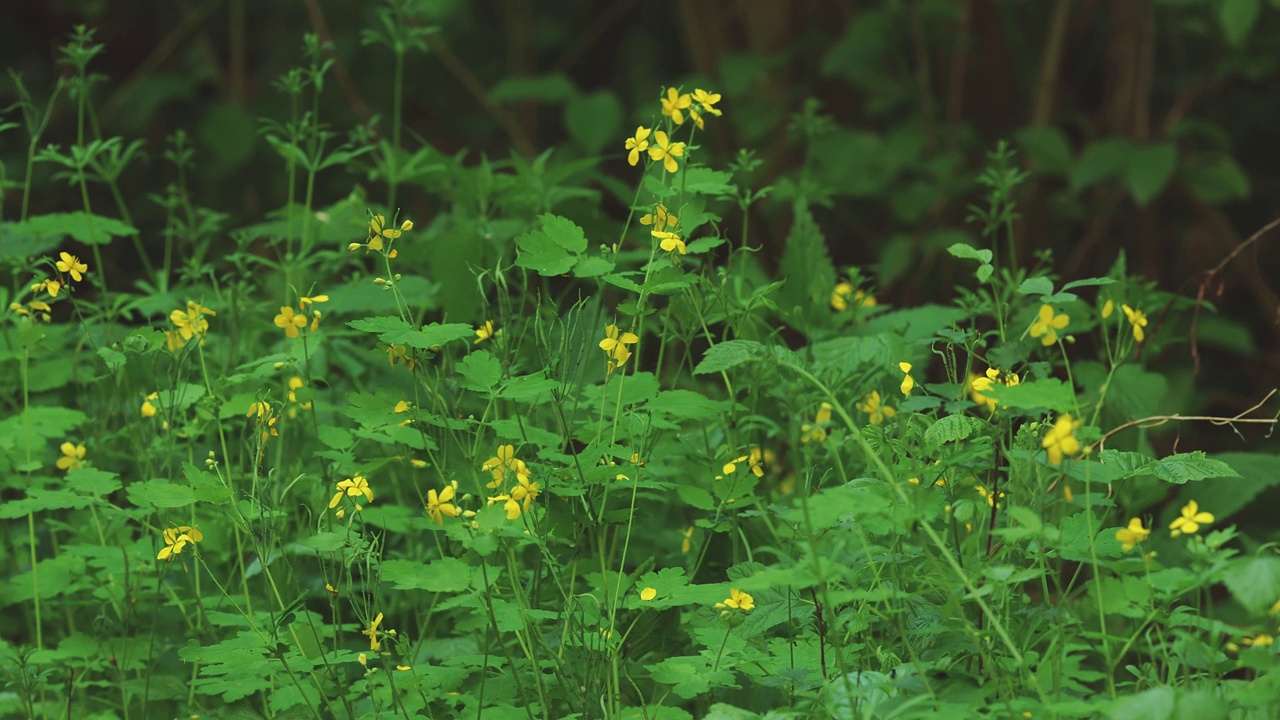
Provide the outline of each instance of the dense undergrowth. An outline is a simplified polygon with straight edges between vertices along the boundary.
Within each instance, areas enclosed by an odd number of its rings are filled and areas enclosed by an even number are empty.
[[[750,149],[718,166],[698,143],[735,105],[706,85],[664,87],[631,135],[609,141],[634,169],[629,186],[597,176],[597,158],[561,160],[555,152],[476,162],[402,144],[398,113],[388,137],[335,131],[317,113],[330,64],[313,36],[303,65],[279,79],[293,113],[260,123],[287,184],[282,209],[238,229],[187,190],[195,168],[188,136],[170,137],[162,186],[135,189],[117,181],[140,145],[98,134],[90,92],[93,32],[80,29],[62,52],[74,75],[42,106],[26,92],[6,133],[30,146],[25,168],[7,168],[5,191],[22,196],[19,215],[5,219],[0,448],[8,580],[0,585],[4,712],[38,718],[256,717],[711,718],[786,717],[1273,718],[1280,712],[1280,668],[1272,641],[1280,608],[1280,561],[1270,537],[1237,530],[1231,518],[1275,482],[1275,456],[1250,450],[1275,424],[1258,405],[1232,418],[1183,418],[1166,376],[1146,363],[1187,340],[1208,303],[1165,291],[1128,272],[1122,252],[1106,277],[1059,278],[1050,253],[1018,258],[1012,236],[1025,169],[1010,145],[992,151],[970,219],[977,239],[945,247],[964,278],[953,303],[893,307],[862,268],[835,268],[812,210],[825,197],[806,174],[761,187]],[[1188,421],[1238,427],[1242,451],[1209,455],[1192,446],[1157,454],[1148,434]],[[795,217],[775,277],[759,262],[749,229],[752,207],[783,204]],[[32,167],[49,166],[84,199],[80,211],[42,214]],[[400,59],[423,40],[414,27],[387,22],[368,32]],[[316,176],[355,168],[362,178],[337,202],[315,197]],[[411,218],[395,200],[409,184],[440,201],[437,215]],[[827,120],[812,105],[791,122],[809,156]],[[69,103],[78,120],[75,138],[41,135],[54,105]],[[144,238],[128,209],[144,202],[164,208],[164,232]],[[478,300],[473,316],[446,314],[444,275]],[[604,202],[618,202],[625,217],[602,221]]]

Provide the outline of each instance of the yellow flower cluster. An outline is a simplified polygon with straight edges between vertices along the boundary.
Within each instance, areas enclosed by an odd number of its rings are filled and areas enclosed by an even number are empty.
[[[507,444],[498,447],[494,457],[487,460],[482,464],[481,471],[490,473],[494,479],[487,484],[488,488],[500,490],[514,477],[514,482],[506,493],[502,493],[492,496],[488,500],[489,504],[502,503],[508,520],[518,519],[522,511],[527,513],[540,492],[540,484],[532,482],[527,464],[515,456],[514,446]]]
[[[476,339],[472,344],[477,345],[485,341],[498,337],[502,333],[501,329],[495,330],[493,321],[489,320],[476,330]]]
[[[199,529],[189,526],[178,526],[178,527],[165,529],[162,535],[165,545],[156,556],[158,560],[172,561],[174,556],[180,554],[187,545],[197,543],[203,540],[203,536]]]
[[[878,425],[883,423],[885,419],[894,417],[897,413],[894,408],[883,404],[879,391],[874,390],[864,395],[860,402],[855,404],[856,409],[869,416],[868,422],[873,425]]]
[[[751,472],[758,478],[764,476],[765,461],[764,452],[758,447],[752,447],[747,455],[740,456],[725,464],[722,468],[723,475],[726,476],[736,473],[738,463],[747,462]]]
[[[852,305],[857,308],[870,308],[876,306],[877,301],[874,296],[856,288],[850,282],[840,282],[834,288],[829,302],[833,310],[842,311],[850,308],[850,298],[852,301]]]
[[[623,332],[615,325],[611,324],[605,328],[605,338],[600,341],[598,345],[608,356],[607,372],[611,373],[625,364],[633,356],[629,346],[638,343],[638,336],[630,332]]]
[[[353,478],[344,479],[336,484],[336,491],[328,505],[329,510],[337,508],[335,514],[338,519],[344,518],[346,514],[346,508],[338,508],[344,497],[352,498],[351,503],[357,513],[362,512],[362,507],[358,499],[362,496],[370,503],[375,499],[367,479],[360,474],[356,474]]]
[[[665,131],[638,126],[634,134],[624,142],[628,163],[634,167],[638,164],[643,153],[647,153],[652,162],[661,162],[668,173],[676,173],[679,169],[677,158],[683,157],[687,146],[685,142],[673,142]],[[697,89],[692,94],[680,92],[677,88],[669,87],[660,99],[663,115],[670,118],[673,125],[678,126],[684,124],[686,111],[698,129],[705,129],[704,116],[708,114],[719,116],[723,113],[715,105],[722,99],[719,94]]]
[[[187,301],[185,309],[176,309],[172,311],[169,317],[174,329],[165,332],[167,349],[174,353],[182,349],[191,339],[196,338],[201,346],[209,329],[209,323],[205,316],[216,316],[217,313],[195,301]]]
[[[314,304],[326,302],[330,299],[324,294],[310,297],[306,296],[299,298],[299,312],[295,312],[291,306],[281,306],[280,312],[274,319],[274,324],[285,331],[286,336],[291,339],[295,339],[300,336],[300,332],[308,327],[307,308]],[[322,314],[320,310],[311,310],[310,333],[317,332]]]
[[[826,426],[830,423],[833,407],[829,402],[822,402],[816,414],[812,424],[806,423],[801,425],[801,442],[805,444],[812,442],[821,443],[827,439],[827,433]]]
[[[414,226],[413,222],[409,220],[403,221],[399,227],[388,227],[386,219],[383,214],[372,215],[368,226],[366,243],[352,243],[348,244],[348,250],[353,252],[362,248],[367,252],[372,251],[381,252],[389,258],[396,258],[399,252],[391,247],[393,241],[401,237],[403,233],[412,230]]]

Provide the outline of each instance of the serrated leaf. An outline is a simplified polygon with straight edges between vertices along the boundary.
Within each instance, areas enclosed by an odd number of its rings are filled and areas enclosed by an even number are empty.
[[[932,424],[924,433],[924,439],[927,444],[933,447],[937,447],[945,443],[954,442],[966,439],[976,432],[980,432],[988,424],[978,419],[964,414],[956,414],[941,418]]]
[[[159,479],[132,483],[127,490],[127,496],[134,505],[144,508],[173,508],[184,507],[195,503],[196,499],[194,491],[191,487],[177,484],[164,480]]]
[[[66,480],[67,487],[76,492],[100,497],[119,490],[122,486],[117,473],[86,467],[80,467],[69,470]]]
[[[580,278],[596,277],[607,274],[613,271],[615,267],[615,263],[600,257],[589,256],[587,257],[581,257],[573,267],[573,275]]]
[[[460,592],[470,587],[473,567],[456,558],[446,557],[427,563],[409,560],[384,560],[380,568],[383,580],[390,582],[399,590],[420,589],[435,592]]]
[[[109,244],[115,237],[130,236],[138,233],[138,229],[113,218],[78,211],[67,213],[53,213],[29,217],[25,222],[12,224],[7,230],[14,235],[24,235],[38,239],[69,237],[79,243],[103,245]]]
[[[583,230],[569,219],[552,214],[544,214],[539,216],[543,234],[558,246],[574,254],[579,254],[586,250],[588,244]]]
[[[953,256],[962,259],[969,259],[976,260],[984,264],[990,263],[993,257],[992,251],[987,249],[979,249],[965,243],[955,243],[947,247],[947,252]]]
[[[1149,468],[1149,472],[1164,481],[1177,484],[1203,480],[1209,478],[1240,477],[1238,473],[1224,462],[1208,458],[1202,450],[1189,453],[1176,454],[1155,461]]]
[[[1250,612],[1259,615],[1265,614],[1280,596],[1280,558],[1272,556],[1255,556],[1235,559],[1228,564],[1223,576],[1224,582],[1234,598]]]
[[[117,371],[125,365],[126,361],[126,356],[122,353],[109,347],[104,346],[98,348],[97,352],[109,370],[113,372]]]
[[[715,196],[724,195],[733,190],[732,177],[730,173],[703,167],[694,167],[686,170],[680,186],[683,191],[687,193]]]
[[[1017,289],[1018,293],[1024,295],[1050,295],[1053,291],[1053,283],[1048,277],[1040,277],[1028,278],[1021,283]]]
[[[515,263],[519,266],[533,270],[544,276],[562,275],[570,271],[577,262],[577,257],[551,239],[545,233],[534,231],[522,235],[516,238],[516,244],[520,252]]]
[[[730,340],[710,347],[704,355],[703,359],[694,370],[694,374],[704,374],[720,372],[752,360],[763,346],[759,342],[748,340]]]
[[[1124,171],[1124,182],[1137,204],[1143,207],[1163,190],[1173,173],[1177,159],[1177,148],[1172,142],[1136,147],[1131,154]]]
[[[462,377],[460,384],[463,388],[479,392],[488,392],[501,380],[502,370],[500,361],[485,350],[472,352],[456,366],[457,371]]]
[[[80,509],[88,506],[95,501],[91,498],[80,495],[70,490],[62,489],[53,490],[38,488],[31,488],[27,493],[25,498],[5,502],[0,505],[0,519],[13,519],[25,516],[29,514],[52,510]]]

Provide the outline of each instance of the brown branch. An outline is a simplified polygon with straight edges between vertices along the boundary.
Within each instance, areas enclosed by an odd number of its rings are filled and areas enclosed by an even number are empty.
[[[1201,278],[1198,284],[1197,294],[1190,331],[1190,340],[1191,350],[1194,362],[1193,377],[1198,375],[1201,365],[1197,339],[1198,335],[1198,319],[1205,296],[1209,289],[1211,282],[1215,284],[1215,296],[1220,294],[1222,282],[1220,276],[1226,266],[1248,247],[1256,242],[1266,234],[1280,226],[1280,218],[1277,218],[1257,231],[1243,242],[1238,245],[1212,269]]]
[[[1123,424],[1105,433],[1100,439],[1086,448],[1086,454],[1090,453],[1094,448],[1105,449],[1104,445],[1107,439],[1124,430],[1135,427],[1142,429],[1160,426],[1175,421],[1201,421],[1208,422],[1216,426],[1225,426],[1240,423],[1253,423],[1275,425],[1280,422],[1280,411],[1274,418],[1249,418],[1245,417],[1260,408],[1277,393],[1277,389],[1272,389],[1264,398],[1253,406],[1232,417],[1168,415],[1146,417]]]

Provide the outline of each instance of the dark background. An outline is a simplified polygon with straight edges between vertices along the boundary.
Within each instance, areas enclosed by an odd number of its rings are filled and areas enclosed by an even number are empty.
[[[558,144],[568,156],[604,155],[597,176],[633,183],[621,146],[632,127],[651,120],[661,88],[670,84],[719,90],[725,112],[700,140],[724,165],[743,147],[755,148],[764,164],[756,181],[778,185],[777,200],[753,209],[752,240],[765,246],[765,264],[780,256],[792,220],[787,192],[805,179],[824,189],[815,211],[836,264],[872,267],[882,300],[900,305],[951,298],[954,284],[972,281],[942,251],[958,229],[977,237],[966,206],[981,197],[974,181],[998,139],[1011,139],[1032,178],[1020,188],[1016,241],[1023,266],[1039,251],[1051,251],[1062,281],[1105,274],[1123,248],[1130,268],[1164,290],[1194,298],[1212,267],[1280,212],[1276,167],[1280,110],[1280,9],[1270,0],[887,0],[868,2],[691,0],[677,3],[602,0],[471,2],[411,2],[412,22],[438,27],[427,53],[410,51],[406,65],[405,147],[429,146],[473,164],[483,157],[531,156]],[[361,31],[375,24],[374,4],[360,2],[10,0],[0,22],[0,63],[18,72],[42,104],[60,72],[58,48],[78,22],[92,26],[106,49],[90,68],[106,78],[92,89],[102,135],[144,140],[147,156],[121,178],[144,239],[164,221],[160,209],[139,199],[171,182],[161,157],[167,135],[185,127],[197,147],[191,193],[201,204],[229,214],[229,228],[256,222],[285,203],[281,162],[257,134],[259,117],[287,118],[289,105],[272,81],[302,61],[302,33],[313,32],[333,43],[334,68],[322,99],[323,120],[342,134],[381,115],[372,132],[386,133],[392,93],[392,54],[383,46],[361,44]],[[1204,328],[1199,349],[1204,365],[1194,383],[1201,412],[1233,415],[1280,383],[1279,237],[1260,237],[1204,287],[1223,315]],[[597,148],[565,125],[567,104],[589,97],[622,108],[609,129],[618,140]],[[49,180],[53,167],[38,167],[32,214],[79,208],[78,188]],[[1160,308],[1148,308],[1153,332],[1178,333],[1154,364],[1189,372],[1191,353],[1186,326],[1160,328]],[[1153,148],[1173,154],[1176,166],[1142,199],[1143,164],[1129,155]],[[320,175],[315,204],[333,203],[367,180],[354,172],[330,171]],[[809,144],[798,136],[791,119],[813,97],[833,124]],[[0,134],[0,153],[11,179],[21,176],[26,145],[19,129]],[[45,140],[66,145],[74,140],[75,110],[65,99],[56,109]],[[428,217],[440,204],[427,188],[407,186],[399,201],[411,217]],[[8,192],[3,215],[15,219],[21,192]],[[0,104],[14,101],[12,82],[0,79]],[[1239,441],[1222,429],[1221,445],[1240,450]]]

